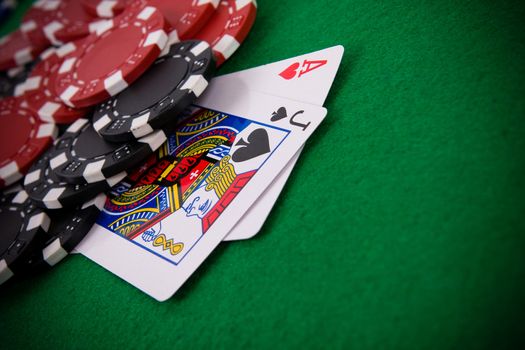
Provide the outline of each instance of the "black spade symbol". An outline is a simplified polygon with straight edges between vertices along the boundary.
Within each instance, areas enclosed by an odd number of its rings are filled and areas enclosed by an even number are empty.
[[[287,112],[285,108],[283,107],[279,107],[281,108],[278,108],[277,112],[273,112],[272,114],[271,121],[274,122],[275,122],[282,119],[287,118]]]
[[[239,148],[234,152],[232,156],[232,160],[236,162],[243,162],[269,152],[270,152],[269,139],[268,134],[266,130],[262,128],[255,130],[251,132],[246,141],[241,138],[236,144],[238,146],[245,146]]]

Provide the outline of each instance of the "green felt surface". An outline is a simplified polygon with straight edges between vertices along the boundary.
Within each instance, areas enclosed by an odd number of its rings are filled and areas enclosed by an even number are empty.
[[[226,74],[342,43],[347,51],[326,104],[329,115],[308,144],[275,208],[259,235],[252,240],[222,244],[174,297],[162,304],[156,301],[82,256],[72,256],[47,273],[0,287],[0,348],[128,348],[313,348],[492,349],[517,348],[524,344],[525,278],[525,4],[521,1],[370,1],[259,1],[258,19],[247,41],[220,71]],[[20,12],[2,28],[2,33],[16,27]]]

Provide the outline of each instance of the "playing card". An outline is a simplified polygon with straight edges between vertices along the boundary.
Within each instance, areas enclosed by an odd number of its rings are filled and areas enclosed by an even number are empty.
[[[321,107],[246,90],[242,91],[212,89],[217,93],[207,93],[193,109],[190,119],[169,136],[161,157],[155,160],[132,187],[125,188],[108,202],[101,216],[89,234],[77,247],[78,251],[161,302],[166,300],[178,289],[214,249],[272,182],[322,121],[327,111]]]
[[[342,58],[344,48],[339,45],[303,55],[245,70],[220,76],[214,78],[201,100],[210,95],[216,96],[219,92],[230,91],[232,95],[239,90],[251,90],[317,105],[323,105],[334,80]],[[259,232],[283,188],[295,165],[301,153],[302,148],[292,158],[281,172],[223,240],[238,240],[251,238]]]
[[[329,92],[341,62],[344,51],[344,46],[339,45],[272,63],[216,77],[212,80],[217,88],[226,89],[232,88],[238,90],[248,89],[267,94],[284,97],[292,100],[301,101],[316,105],[323,105]]]
[[[248,89],[272,95],[284,97],[317,105],[323,105],[338,70],[344,51],[344,47],[339,45],[318,51],[269,64],[213,78],[213,89],[224,91],[229,90]],[[234,240],[249,239],[258,233],[262,227],[293,169],[301,153],[302,149],[294,156],[271,185],[225,238],[226,241]]]

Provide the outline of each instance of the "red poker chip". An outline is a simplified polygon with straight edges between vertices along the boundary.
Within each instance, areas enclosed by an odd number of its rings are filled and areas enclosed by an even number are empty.
[[[153,7],[131,6],[117,18],[105,20],[106,27],[99,27],[95,32],[84,39],[84,43],[74,52],[66,57],[59,69],[55,82],[55,90],[63,102],[71,107],[80,108],[95,105],[120,92],[137,79],[156,59],[167,43],[166,22],[161,11]]]
[[[197,39],[207,41],[212,47],[218,67],[232,55],[246,38],[254,23],[257,11],[257,5],[255,0],[221,0],[218,9],[206,25],[194,38]]]
[[[58,131],[55,125],[41,122],[32,112],[25,108],[20,99],[11,97],[0,101],[0,188],[8,186],[23,177],[33,162],[52,144],[53,140],[57,135]]]
[[[126,0],[81,0],[82,5],[86,11],[93,16],[104,18],[110,18],[114,17],[124,11],[126,7]]]
[[[15,96],[22,96],[26,103],[28,108],[39,116],[41,120],[61,124],[69,124],[88,114],[89,110],[85,108],[79,109],[74,109],[65,105],[55,91],[55,83],[56,75],[66,55],[77,50],[78,46],[82,44],[82,41],[67,43],[58,49],[52,48],[48,49],[40,56],[41,60],[34,67],[26,81],[15,88]]]
[[[156,7],[163,13],[174,34],[179,39],[176,41],[190,39],[204,27],[208,21],[217,10],[220,0],[178,0],[174,1],[156,0],[143,0],[148,5]]]
[[[38,45],[47,46],[51,45],[50,41],[46,37],[43,30],[44,26],[54,20],[54,12],[59,4],[59,1],[45,0],[37,0],[26,12],[22,20],[20,28],[25,37],[34,45]]]
[[[20,30],[16,30],[0,39],[0,71],[16,67],[30,62],[47,47],[47,44],[41,45],[34,45],[28,40],[24,36]]]
[[[86,36],[90,34],[90,31],[94,30],[92,24],[99,19],[85,11],[80,1],[76,0],[61,0],[62,5],[55,11],[56,19],[47,25],[44,31],[47,37],[55,44],[66,43]]]
[[[21,28],[27,37],[33,42],[47,41],[54,45],[58,45],[84,37],[90,34],[91,31],[95,30],[94,25],[98,18],[89,14],[78,0],[40,0],[35,3],[24,16]]]

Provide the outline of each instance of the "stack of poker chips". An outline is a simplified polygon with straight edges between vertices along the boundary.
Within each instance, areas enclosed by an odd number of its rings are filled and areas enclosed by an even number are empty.
[[[5,229],[0,238],[0,284],[17,275],[21,275],[54,265],[67,256],[89,231],[103,208],[108,193],[123,180],[129,181],[127,172],[139,166],[166,141],[166,134],[184,120],[185,110],[204,92],[215,72],[237,49],[249,33],[256,16],[256,1],[212,0],[208,2],[151,0],[38,0],[26,13],[19,28],[0,40],[0,128],[2,147],[0,154],[0,219]]]

